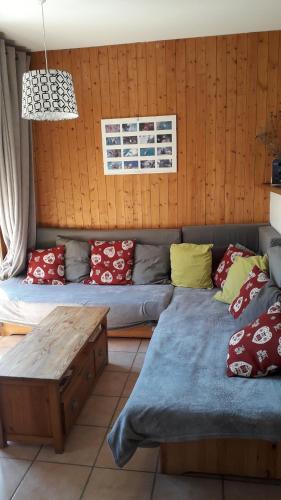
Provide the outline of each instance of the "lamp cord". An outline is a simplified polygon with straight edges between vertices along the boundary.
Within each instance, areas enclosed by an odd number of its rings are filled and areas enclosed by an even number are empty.
[[[42,18],[43,32],[43,36],[44,50],[45,58],[46,72],[48,76],[48,62],[47,57],[46,40],[45,24],[44,13],[44,5],[43,7],[44,1],[41,1],[41,6]]]

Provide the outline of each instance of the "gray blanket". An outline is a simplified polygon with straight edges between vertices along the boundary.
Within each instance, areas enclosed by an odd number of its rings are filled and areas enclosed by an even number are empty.
[[[108,437],[108,440],[117,464],[122,467],[126,464],[138,447],[151,447],[163,442],[180,442],[208,438],[255,438],[276,441],[281,441],[281,384],[280,375],[257,379],[229,378],[226,374],[226,359],[229,338],[235,330],[235,322],[228,312],[226,305],[211,299],[216,291],[182,289],[177,288],[169,307],[162,313],[148,350],[142,371],[131,395]]]

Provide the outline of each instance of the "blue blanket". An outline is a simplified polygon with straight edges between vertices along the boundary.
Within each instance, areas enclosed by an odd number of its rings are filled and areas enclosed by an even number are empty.
[[[117,464],[122,467],[126,464],[138,447],[151,447],[163,442],[181,442],[209,438],[254,438],[275,441],[281,441],[281,384],[280,375],[257,379],[229,378],[226,374],[226,360],[229,337],[236,330],[235,322],[224,304],[211,299],[215,291],[184,289],[176,288],[170,306],[162,313],[148,350],[142,371],[131,395],[108,437],[108,441]]]

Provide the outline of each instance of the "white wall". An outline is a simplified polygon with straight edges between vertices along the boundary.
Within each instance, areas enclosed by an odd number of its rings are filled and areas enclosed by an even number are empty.
[[[275,193],[270,193],[270,222],[273,227],[280,233],[281,233],[281,193],[280,195]]]

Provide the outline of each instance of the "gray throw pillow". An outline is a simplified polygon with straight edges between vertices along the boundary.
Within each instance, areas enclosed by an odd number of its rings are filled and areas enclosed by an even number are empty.
[[[89,277],[90,271],[90,244],[87,242],[83,242],[65,238],[60,236],[56,237],[56,245],[65,245],[65,277],[67,281],[74,282],[81,282],[85,278]]]
[[[279,246],[275,246],[268,248],[267,252],[269,260],[270,277],[274,280],[278,287],[281,287],[281,247]]]
[[[237,330],[240,330],[253,321],[268,310],[268,308],[276,302],[279,301],[281,302],[281,290],[278,288],[273,280],[269,280],[254,298],[249,304],[239,317],[234,321],[237,326]]]
[[[132,280],[134,284],[142,285],[143,284],[166,284],[170,283],[170,246],[158,245],[136,244],[134,258],[134,264]]]

